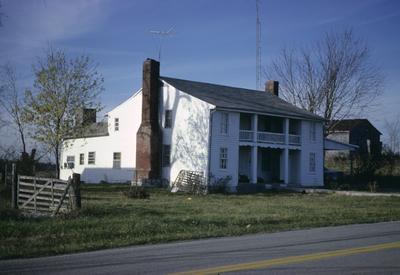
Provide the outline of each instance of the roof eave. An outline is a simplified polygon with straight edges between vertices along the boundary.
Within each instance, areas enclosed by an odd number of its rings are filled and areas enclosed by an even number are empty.
[[[255,110],[250,110],[235,108],[231,108],[215,106],[217,107],[215,109],[223,111],[232,111],[236,112],[249,113],[262,115],[266,115],[278,117],[285,117],[289,118],[306,120],[321,121],[321,122],[326,120],[325,119],[321,117],[311,117],[298,115],[290,115],[277,112],[262,112]]]

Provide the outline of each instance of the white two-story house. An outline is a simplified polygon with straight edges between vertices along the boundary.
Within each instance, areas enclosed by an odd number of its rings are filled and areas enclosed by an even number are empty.
[[[159,63],[148,58],[144,63],[142,88],[127,100],[108,113],[108,123],[93,124],[91,134],[78,138],[66,140],[62,153],[62,163],[61,178],[66,179],[74,172],[80,173],[83,181],[94,183],[102,181],[109,182],[125,182],[137,178],[156,180],[161,179],[168,182],[173,182],[181,170],[200,171],[208,179],[230,178],[229,185],[232,192],[240,182],[257,183],[277,183],[284,185],[319,186],[323,185],[323,147],[324,143],[323,118],[298,108],[279,98],[278,93],[278,81],[267,81],[265,92],[159,76]]]

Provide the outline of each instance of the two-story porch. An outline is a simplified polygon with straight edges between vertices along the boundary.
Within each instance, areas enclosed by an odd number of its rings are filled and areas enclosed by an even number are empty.
[[[283,117],[262,115],[246,113],[240,113],[239,148],[239,182],[262,183],[272,183],[297,184],[300,180],[301,129],[301,120]]]

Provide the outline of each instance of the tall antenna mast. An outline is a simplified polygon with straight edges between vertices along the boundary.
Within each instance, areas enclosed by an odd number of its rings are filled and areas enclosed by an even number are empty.
[[[159,63],[161,61],[161,57],[162,45],[163,39],[172,35],[173,34],[172,30],[173,32],[174,27],[173,27],[166,31],[152,30],[149,32],[159,37],[159,44],[158,59]]]
[[[259,14],[259,7],[260,1],[256,0],[256,89],[260,91],[261,85],[261,24]]]

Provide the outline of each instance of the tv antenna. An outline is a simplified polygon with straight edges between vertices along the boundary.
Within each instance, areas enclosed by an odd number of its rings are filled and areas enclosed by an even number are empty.
[[[260,0],[256,0],[256,89],[260,91],[261,85],[261,24],[260,20],[259,11]]]
[[[170,37],[173,33],[172,30],[173,32],[174,27],[171,27],[170,29],[166,31],[158,30],[150,30],[150,34],[151,33],[154,35],[159,37],[159,44],[158,59],[159,63],[161,61],[162,43],[164,38]]]

